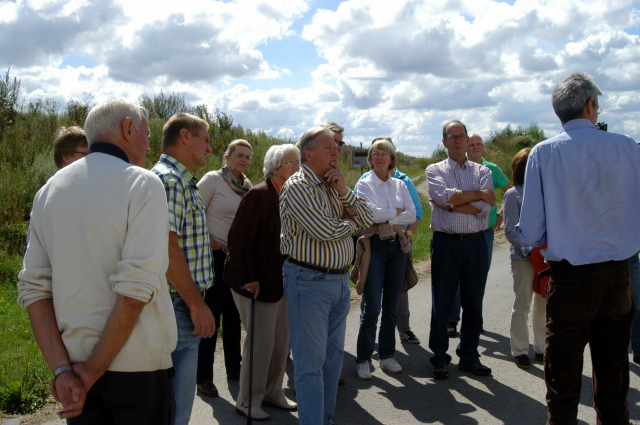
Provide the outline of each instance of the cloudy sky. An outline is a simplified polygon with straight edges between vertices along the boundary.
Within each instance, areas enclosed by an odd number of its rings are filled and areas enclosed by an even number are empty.
[[[330,120],[345,127],[345,141],[367,147],[374,137],[391,135],[402,152],[427,157],[440,142],[442,122],[453,117],[465,121],[470,131],[486,136],[508,124],[527,126],[534,120],[551,137],[561,128],[549,101],[555,84],[576,70],[592,74],[603,91],[601,120],[608,122],[610,131],[628,134],[640,142],[640,3],[628,0],[519,0],[515,1],[471,0],[245,0],[229,1],[195,0],[168,1],[134,0],[0,0],[0,76],[9,73],[21,79],[22,95],[27,99],[54,98],[64,106],[69,99],[82,99],[82,92],[91,92],[97,101],[120,96],[136,101],[141,93],[180,92],[189,103],[203,103],[231,114],[236,122],[250,129],[297,140],[308,127]]]

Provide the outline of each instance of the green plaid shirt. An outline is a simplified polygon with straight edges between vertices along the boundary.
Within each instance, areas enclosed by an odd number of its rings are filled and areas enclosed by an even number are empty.
[[[151,170],[159,177],[165,186],[169,215],[170,231],[176,232],[193,280],[200,291],[204,291],[212,285],[214,279],[213,264],[204,206],[196,185],[198,180],[186,167],[174,158],[163,153],[159,160]],[[173,288],[169,288],[172,293],[176,292]]]

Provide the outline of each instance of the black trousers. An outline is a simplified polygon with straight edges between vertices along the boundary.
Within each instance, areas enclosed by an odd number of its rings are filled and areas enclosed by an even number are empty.
[[[222,281],[226,256],[223,250],[214,250],[213,252],[215,278],[214,285],[206,291],[204,300],[211,310],[216,321],[216,330],[220,326],[222,317],[222,334],[225,363],[227,375],[234,375],[239,376],[241,359],[241,321],[240,316],[232,296],[230,287]],[[213,364],[217,338],[217,334],[210,338],[201,338],[198,351],[197,384],[213,380]]]
[[[107,371],[94,385],[88,393],[82,414],[67,421],[68,425],[173,425],[176,411],[173,380],[174,370],[170,369],[149,372],[115,372]]]
[[[551,275],[547,288],[547,319],[546,323],[545,380],[547,387],[548,425],[578,425],[577,416],[581,388],[584,348],[589,343],[592,360],[592,374],[595,410],[597,414],[597,425],[629,425],[627,398],[629,383],[629,364],[627,351],[630,341],[631,327],[635,311],[633,303],[629,264],[628,260],[573,266],[565,260],[559,262],[551,262]]]

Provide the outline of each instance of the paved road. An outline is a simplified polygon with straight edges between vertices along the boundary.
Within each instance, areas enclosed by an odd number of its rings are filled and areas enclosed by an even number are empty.
[[[428,362],[431,353],[427,346],[430,312],[430,277],[423,278],[410,294],[412,330],[423,340],[421,345],[401,344],[398,338],[396,358],[405,370],[399,374],[389,374],[377,368],[377,359],[373,362],[376,367],[371,381],[361,381],[356,378],[355,365],[355,352],[358,329],[359,301],[354,298],[348,320],[343,375],[347,384],[338,391],[337,409],[334,419],[337,424],[383,424],[388,425],[421,423],[455,425],[488,424],[529,425],[546,423],[545,391],[542,364],[535,361],[529,370],[518,369],[513,363],[509,348],[509,329],[511,306],[513,299],[507,243],[495,246],[485,299],[484,315],[486,332],[481,336],[480,349],[482,362],[493,369],[493,377],[477,377],[450,366],[450,378],[445,381],[434,381],[431,377],[431,367]],[[238,382],[226,382],[221,350],[216,353],[215,382],[220,392],[220,397],[211,399],[197,396],[191,423],[197,425],[213,424],[240,425],[246,423],[246,419],[235,414],[235,397],[238,391]],[[596,422],[592,404],[589,350],[585,354],[585,372],[579,414],[580,424],[592,424]],[[640,421],[640,365],[631,364],[631,387],[628,398],[633,421]],[[264,408],[271,416],[273,424],[297,424],[297,414]],[[285,384],[287,396],[294,400],[291,363]],[[454,339],[449,351],[456,363]],[[46,424],[58,425],[64,422],[54,421]]]

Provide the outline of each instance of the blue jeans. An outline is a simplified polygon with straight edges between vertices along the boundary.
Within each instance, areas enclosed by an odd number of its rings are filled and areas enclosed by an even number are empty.
[[[173,366],[175,370],[174,384],[176,404],[176,410],[175,425],[187,425],[189,422],[195,397],[198,355],[198,349],[200,338],[193,334],[194,326],[190,316],[190,310],[186,304],[178,294],[171,294],[172,301],[177,324],[178,336],[178,340],[176,348],[172,354]]]
[[[450,364],[451,356],[447,353],[449,342],[447,327],[455,294],[459,284],[463,312],[460,342],[456,351],[457,355],[467,363],[472,364],[479,363],[478,345],[480,332],[483,326],[482,311],[482,305],[488,270],[488,259],[487,246],[484,235],[477,239],[462,241],[451,238],[437,231],[433,236],[431,244],[432,273],[432,310],[429,346],[435,355],[429,361],[434,365],[441,363]]]
[[[636,254],[629,258],[630,270],[633,293],[633,299],[636,311],[632,326],[631,341],[631,346],[634,359],[639,358],[640,356],[640,262],[638,254]]]
[[[285,261],[283,268],[283,278],[284,290],[287,301],[290,339],[295,369],[295,378],[299,423],[303,425],[331,425],[336,403],[338,384],[343,362],[346,320],[350,307],[350,291],[347,274],[339,275],[325,274]]]
[[[378,339],[379,343],[378,351],[380,360],[395,357],[395,328],[398,316],[397,309],[405,274],[408,255],[400,250],[400,245],[398,237],[394,241],[382,240],[377,236],[370,238],[371,258],[364,290],[364,310],[361,316],[360,328],[357,341],[357,354],[356,363],[371,362],[371,356],[374,350],[376,327],[382,306],[382,316]]]
[[[461,307],[460,296],[459,286],[454,300],[453,308],[448,322],[457,324],[460,320],[460,311]],[[492,254],[494,238],[494,230],[484,230],[488,251],[488,259],[489,267],[490,269],[492,258]]]

